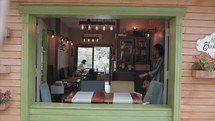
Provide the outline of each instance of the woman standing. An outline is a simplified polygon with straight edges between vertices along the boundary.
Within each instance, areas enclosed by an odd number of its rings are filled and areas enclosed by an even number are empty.
[[[140,74],[139,77],[141,78],[145,78],[143,77],[149,76],[152,81],[151,81],[149,89],[147,92],[145,97],[144,98],[144,102],[149,101],[147,102],[154,103],[158,103],[162,100],[160,99],[153,99],[155,98],[159,98],[161,95],[163,90],[164,76],[164,49],[161,44],[157,44],[153,46],[153,56],[155,59],[155,63],[152,67],[152,70],[144,74]],[[157,87],[156,90],[154,86],[158,84],[159,85],[161,86],[155,86]],[[152,83],[153,80],[153,85]],[[159,88],[161,89],[158,89]]]

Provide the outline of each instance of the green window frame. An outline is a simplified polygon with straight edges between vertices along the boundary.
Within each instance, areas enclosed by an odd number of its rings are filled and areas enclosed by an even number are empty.
[[[157,120],[162,121],[180,121],[181,92],[182,58],[182,20],[186,10],[184,7],[156,7],[112,6],[50,6],[28,5],[20,5],[19,9],[22,16],[22,65],[21,106],[21,117],[22,121],[31,121],[50,120],[54,121],[61,120],[69,120],[68,118],[72,118],[71,120],[86,121],[84,120],[100,121],[102,117],[102,121],[116,120],[119,121],[123,120],[124,121],[140,121],[142,120],[153,121]],[[168,77],[169,81],[168,88],[168,105],[137,105],[115,104],[78,104],[44,103],[39,103],[35,102],[35,86],[34,82],[35,78],[36,42],[36,17],[53,17],[58,17],[88,18],[96,18],[100,16],[107,17],[113,19],[121,19],[125,18],[140,19],[170,19],[170,31],[169,52],[169,72]]]

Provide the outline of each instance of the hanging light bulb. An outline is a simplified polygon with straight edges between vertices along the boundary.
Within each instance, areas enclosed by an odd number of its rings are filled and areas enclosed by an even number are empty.
[[[103,31],[107,30],[106,29],[105,25],[104,27],[103,25]]]
[[[73,45],[72,41],[71,43],[71,47]]]
[[[69,43],[68,39],[67,41],[67,45]]]
[[[51,38],[54,38],[56,36],[53,34],[52,33]]]
[[[110,28],[111,32],[113,30],[113,26],[111,24]]]
[[[91,30],[91,26],[89,24],[88,29],[89,30]]]
[[[97,32],[98,29],[98,25],[97,24],[95,28]]]
[[[92,39],[92,42],[94,42],[94,39]]]
[[[88,39],[88,42],[90,42],[90,39]]]
[[[100,39],[96,39],[96,42],[100,41],[98,40]]]
[[[81,30],[84,30],[84,25],[81,25]]]
[[[147,33],[147,37],[150,37],[150,33]]]
[[[84,37],[83,42],[85,42],[86,41]]]
[[[65,41],[63,40],[65,39],[61,38],[61,42]]]

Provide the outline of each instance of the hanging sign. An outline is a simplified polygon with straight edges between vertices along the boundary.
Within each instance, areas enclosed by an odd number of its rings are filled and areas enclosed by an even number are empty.
[[[215,58],[215,32],[210,35],[205,37],[205,38],[197,40],[196,47],[198,51],[205,52],[209,54],[212,58]]]

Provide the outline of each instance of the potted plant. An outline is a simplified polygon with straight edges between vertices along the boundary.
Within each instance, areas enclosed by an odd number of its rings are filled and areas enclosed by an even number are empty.
[[[192,67],[194,69],[192,74],[193,74],[194,77],[199,78],[215,78],[215,59],[211,57],[208,53],[202,52],[201,51],[199,55],[196,55],[192,57],[195,59],[194,65],[193,63]]]
[[[10,91],[7,90],[4,94],[0,89],[0,110],[6,110],[9,106],[9,102],[8,104],[10,97],[11,99],[11,95]]]

